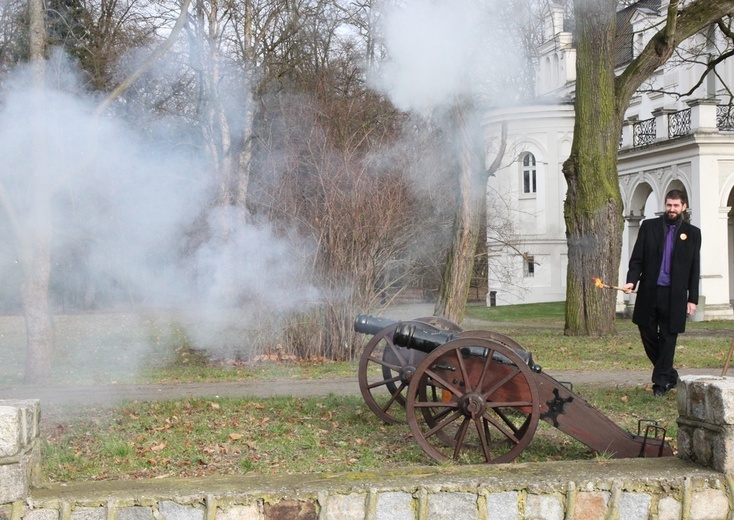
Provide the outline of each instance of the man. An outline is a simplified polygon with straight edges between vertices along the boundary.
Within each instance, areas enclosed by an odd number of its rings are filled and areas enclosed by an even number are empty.
[[[678,190],[672,190],[666,195],[664,216],[643,221],[629,263],[629,267],[624,288],[626,293],[630,293],[639,281],[632,321],[638,326],[646,354],[654,366],[652,374],[654,396],[661,397],[678,384],[678,374],[673,365],[677,335],[685,331],[686,314],[693,315],[698,302],[699,290],[701,230],[684,220],[683,215],[687,208],[687,201],[684,193]]]

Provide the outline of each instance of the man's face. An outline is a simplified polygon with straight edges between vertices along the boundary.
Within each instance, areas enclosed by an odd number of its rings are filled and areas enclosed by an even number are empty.
[[[666,199],[666,215],[669,220],[676,220],[686,209],[687,205],[679,199]]]

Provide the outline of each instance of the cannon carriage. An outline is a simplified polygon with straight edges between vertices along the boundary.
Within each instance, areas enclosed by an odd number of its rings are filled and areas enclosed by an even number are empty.
[[[359,373],[360,390],[369,408],[386,423],[407,423],[415,439],[428,455],[438,461],[451,460],[470,463],[500,463],[513,461],[530,443],[541,419],[581,442],[596,452],[616,458],[669,456],[674,454],[665,439],[665,429],[652,422],[640,422],[637,434],[625,431],[579,396],[569,386],[544,373],[531,354],[510,338],[492,331],[464,331],[456,324],[442,318],[428,317],[403,322],[361,314],[355,321],[355,331],[372,336],[360,358]]]

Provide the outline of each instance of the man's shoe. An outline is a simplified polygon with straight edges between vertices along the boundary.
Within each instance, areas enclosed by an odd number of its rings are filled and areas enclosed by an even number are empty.
[[[663,387],[654,384],[653,389],[653,393],[655,397],[663,397],[667,393],[667,389]]]

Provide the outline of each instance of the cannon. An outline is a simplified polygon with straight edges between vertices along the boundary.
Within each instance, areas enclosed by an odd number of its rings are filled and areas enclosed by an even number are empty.
[[[510,338],[492,331],[466,331],[451,321],[434,317],[400,321],[360,314],[354,323],[355,331],[372,336],[360,358],[359,373],[360,390],[369,408],[386,423],[407,423],[413,436],[427,455],[438,461],[450,460],[469,463],[501,463],[513,461],[530,443],[541,419],[599,453],[615,458],[672,456],[674,451],[665,440],[665,428],[652,421],[639,421],[637,435],[624,430],[573,391],[572,387],[544,373],[531,354]]]

